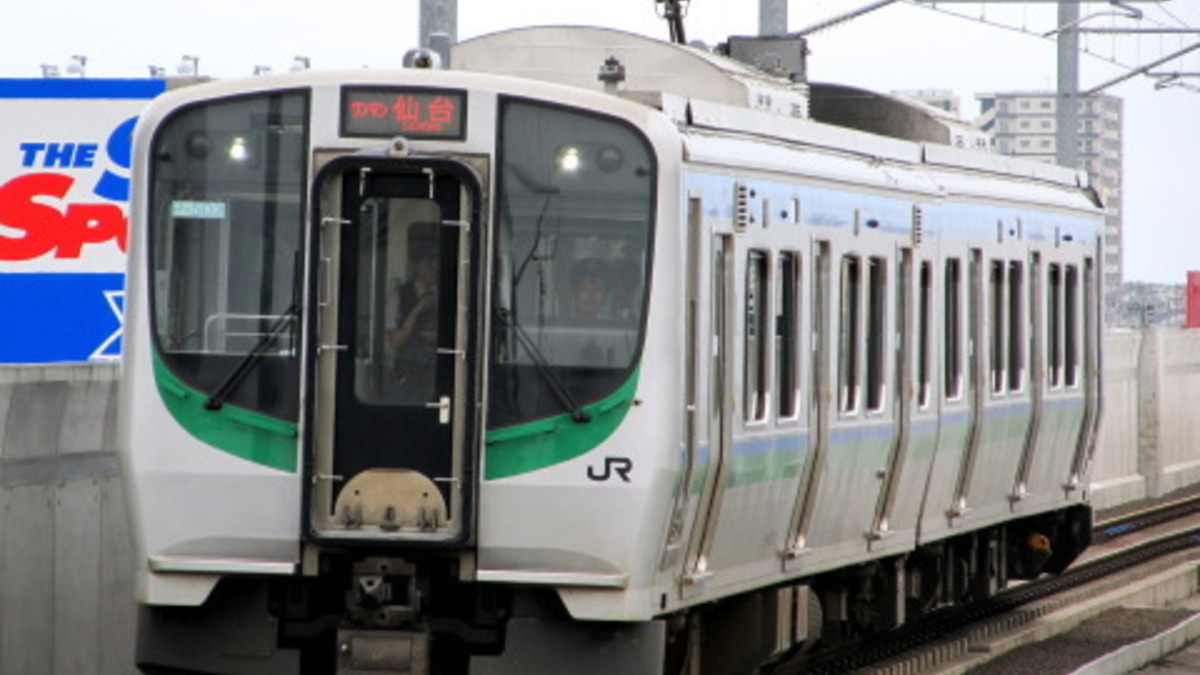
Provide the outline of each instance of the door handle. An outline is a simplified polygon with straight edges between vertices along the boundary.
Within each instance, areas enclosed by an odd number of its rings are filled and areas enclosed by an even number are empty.
[[[449,396],[444,395],[434,402],[427,402],[424,408],[438,410],[438,418],[439,424],[449,424],[451,417],[451,404]]]

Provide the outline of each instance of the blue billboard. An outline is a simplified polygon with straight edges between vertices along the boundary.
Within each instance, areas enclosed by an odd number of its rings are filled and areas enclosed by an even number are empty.
[[[35,79],[0,79],[0,210],[0,364],[74,363],[113,360],[119,356],[124,294],[125,251],[127,242],[132,130],[145,103],[165,90],[165,80]]]

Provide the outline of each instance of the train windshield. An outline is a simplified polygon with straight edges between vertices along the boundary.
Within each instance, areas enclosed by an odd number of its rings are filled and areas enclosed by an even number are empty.
[[[295,420],[298,408],[297,297],[305,173],[307,94],[291,92],[231,99],[183,109],[164,124],[153,141],[150,242],[155,336],[163,362],[179,381],[207,396],[210,410],[227,402],[274,417]]]
[[[496,428],[558,414],[573,413],[614,393],[631,376],[640,352],[655,194],[655,158],[646,139],[627,123],[566,108],[511,99],[502,102],[498,154],[499,165],[493,295],[489,427]]]

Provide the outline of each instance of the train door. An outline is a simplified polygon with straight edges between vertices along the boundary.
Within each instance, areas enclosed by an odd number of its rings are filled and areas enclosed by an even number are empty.
[[[1030,388],[1031,408],[1031,416],[1025,439],[1023,452],[1013,493],[1014,498],[1023,497],[1028,491],[1031,471],[1033,464],[1033,456],[1036,451],[1043,412],[1045,386],[1044,379],[1037,374],[1027,380]],[[1029,364],[1043,363],[1044,341],[1041,330],[1044,315],[1042,267],[1041,254],[1035,251],[1031,253],[1029,265],[1029,293],[1028,297],[1030,317]]]
[[[473,173],[456,162],[344,158],[327,164],[318,177],[319,228],[313,290],[318,305],[312,353],[317,369],[310,407],[310,529],[318,539],[458,542],[468,537],[474,461],[466,442],[473,419],[474,343],[469,337],[468,317],[476,316],[472,259],[477,259],[478,182]]]
[[[1095,431],[1096,416],[1100,403],[1096,383],[1090,379],[1098,367],[1099,347],[1094,333],[1099,331],[1095,269],[1091,260],[1077,257],[1074,252],[1059,248],[1043,250],[1036,278],[1039,300],[1037,315],[1035,358],[1038,366],[1037,386],[1041,402],[1036,435],[1032,435],[1022,476],[1025,484],[1023,499],[1032,503],[1059,504],[1064,499],[1079,499],[1082,478]]]
[[[816,387],[827,394],[820,399],[814,424],[819,446],[812,454],[817,463],[809,474],[799,532],[792,540],[825,551],[865,547],[876,524],[887,464],[894,447],[896,424],[894,417],[894,322],[895,244],[885,240],[846,237],[822,247],[818,271],[822,278],[817,282],[824,307],[822,334],[815,339],[822,345],[817,370],[821,379]]]
[[[972,248],[970,252],[968,264],[967,311],[967,365],[966,394],[969,400],[968,430],[951,514],[960,517],[966,514],[969,507],[968,503],[971,479],[975,471],[984,410],[986,382],[982,349],[983,341],[983,303],[982,299],[984,284],[982,276],[984,272],[982,250]]]
[[[895,330],[898,340],[896,351],[894,390],[896,394],[893,412],[896,425],[889,461],[883,477],[884,481],[870,538],[873,542],[886,537],[892,530],[891,516],[894,508],[902,472],[906,465],[909,434],[915,390],[911,365],[914,350],[913,311],[913,250],[904,246],[899,252],[899,268],[897,272],[897,290],[895,304]]]
[[[918,248],[904,250],[901,255],[902,283],[908,287],[898,300],[897,329],[900,341],[897,368],[895,449],[888,473],[885,495],[877,520],[878,535],[894,534],[899,541],[888,542],[885,546],[900,547],[915,536],[930,475],[934,468],[940,429],[936,397],[938,329],[935,278],[937,253]]]
[[[697,505],[690,489],[696,477],[704,471],[700,449],[701,439],[707,436],[700,427],[707,422],[703,402],[708,399],[703,394],[701,377],[706,367],[708,336],[700,327],[702,286],[706,277],[703,248],[703,199],[697,194],[688,199],[688,224],[686,276],[684,316],[685,336],[684,353],[685,373],[683,417],[684,441],[683,467],[675,489],[674,502],[660,569],[665,570],[675,568],[682,562],[680,558],[687,542],[687,533],[696,516]]]
[[[830,386],[829,335],[832,274],[830,245],[829,241],[815,241],[812,250],[812,296],[810,316],[811,320],[811,376],[808,389],[810,395],[808,404],[811,414],[810,439],[812,448],[802,474],[788,540],[787,558],[797,558],[807,549],[816,498],[828,445],[829,421],[831,402]]]
[[[713,237],[709,265],[710,288],[707,326],[703,321],[697,335],[697,358],[706,360],[709,375],[706,395],[708,404],[700,408],[708,413],[704,419],[697,419],[697,423],[707,427],[708,457],[686,557],[684,579],[687,584],[696,584],[711,575],[709,557],[715,537],[729,468],[729,458],[732,448],[732,365],[734,350],[733,340],[734,276],[734,241],[731,234],[719,234]]]
[[[1101,297],[1099,276],[1101,272],[1090,257],[1083,260],[1083,298],[1082,302],[1083,350],[1083,374],[1082,385],[1084,389],[1085,411],[1083,427],[1072,464],[1070,477],[1063,487],[1068,490],[1080,490],[1084,479],[1088,474],[1099,426],[1102,402],[1100,385],[1101,367],[1101,334],[1100,325]]]

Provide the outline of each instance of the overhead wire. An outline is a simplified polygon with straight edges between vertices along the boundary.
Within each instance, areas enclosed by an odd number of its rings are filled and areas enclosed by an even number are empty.
[[[1021,26],[1010,25],[987,17],[986,12],[981,11],[978,17],[961,12],[948,9],[928,0],[903,0],[909,5],[957,18],[1024,35],[1050,41],[1060,28],[1056,28],[1048,33],[1039,33],[1028,29],[1028,7],[1024,8],[1023,21]],[[1129,71],[1136,71],[1145,67],[1135,65],[1121,59],[1116,52],[1116,33],[1113,33],[1113,54],[1104,55],[1085,47],[1081,52],[1089,57]],[[1163,6],[1154,7],[1165,14],[1180,27],[1189,29],[1194,28]],[[1167,23],[1154,17],[1138,16],[1122,14],[1124,16],[1151,23],[1159,27],[1165,27]],[[1134,45],[1136,61],[1141,62],[1141,51],[1144,36],[1133,34],[1136,38]],[[1178,81],[1174,86],[1200,93],[1200,87]],[[1164,54],[1168,51],[1161,40],[1166,40],[1166,36],[1160,36],[1159,52]],[[981,9],[988,3],[980,1]],[[1144,14],[1138,10],[1139,15]]]

